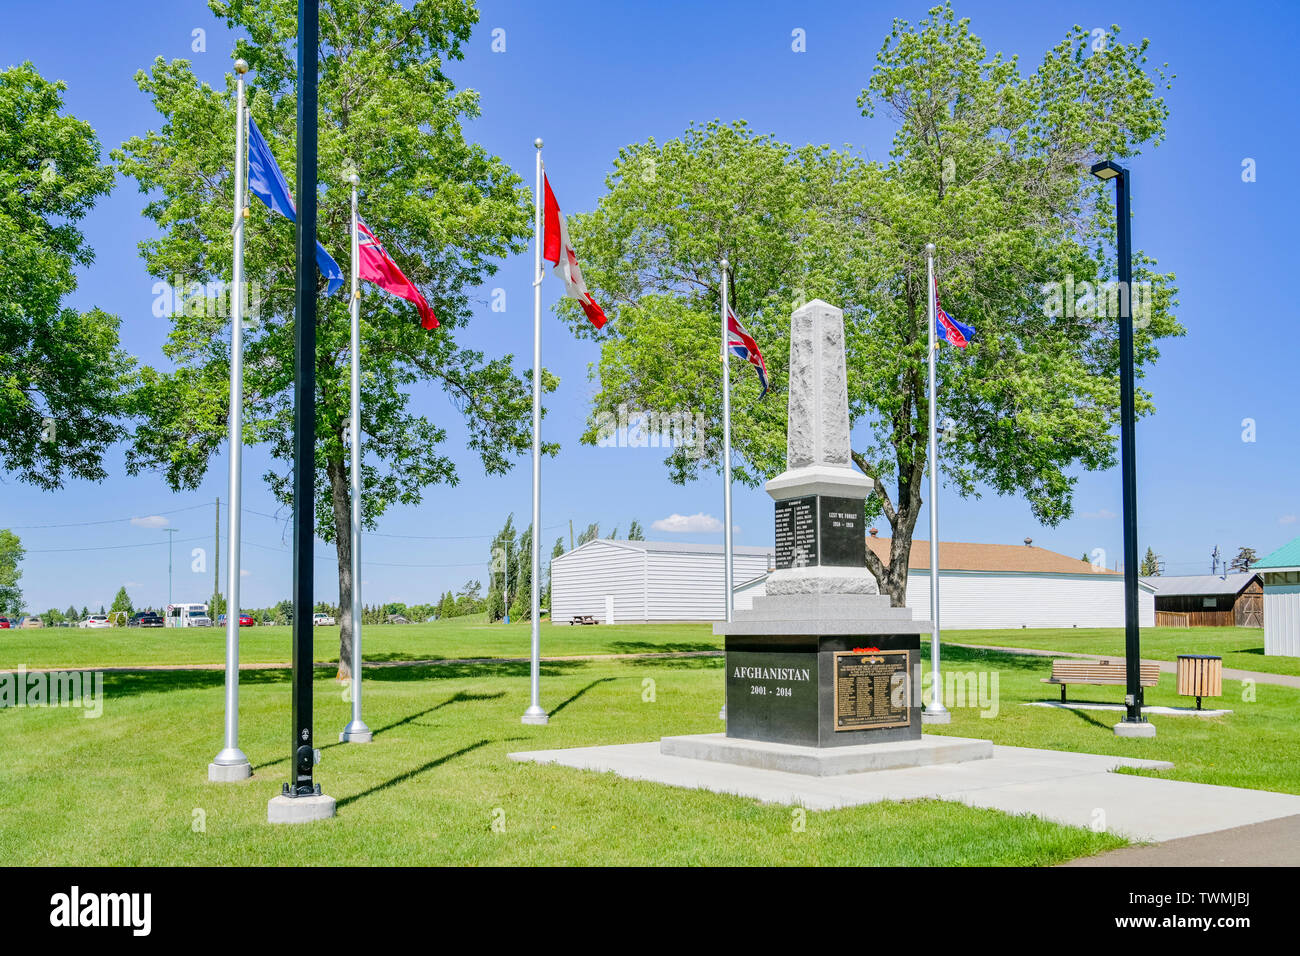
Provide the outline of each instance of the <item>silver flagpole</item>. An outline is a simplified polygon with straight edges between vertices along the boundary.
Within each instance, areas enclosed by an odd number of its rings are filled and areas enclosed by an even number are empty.
[[[930,541],[930,593],[932,684],[930,699],[922,715],[923,722],[938,723],[950,723],[951,716],[944,706],[940,670],[939,544],[937,511],[938,501],[938,472],[936,418],[936,356],[937,348],[936,321],[936,292],[934,266],[935,245],[929,242],[926,246],[929,306],[928,310],[929,426],[929,497]]]
[[[245,75],[249,68],[245,60],[235,61],[237,91],[233,241],[232,287],[228,296],[231,306],[230,390],[228,424],[229,452],[229,490],[226,613],[225,735],[224,746],[209,766],[209,780],[220,782],[243,780],[251,776],[251,764],[238,745],[238,712],[240,597],[240,532],[242,471],[242,353],[244,224],[247,215],[245,189],[246,139],[247,129]]]
[[[731,450],[730,433],[731,427],[728,340],[728,286],[729,264],[727,259],[723,258],[720,263],[722,284],[720,325],[721,331],[720,353],[722,378],[723,416],[723,454],[724,516],[724,619],[731,624],[733,616],[733,540]],[[725,701],[718,718],[726,720]]]
[[[541,154],[543,139],[537,138],[534,143],[536,151],[535,227],[534,256],[534,319],[532,424],[533,428],[532,457],[533,475],[532,488],[531,573],[531,625],[530,704],[520,720],[525,724],[543,725],[548,723],[548,715],[540,704],[540,615],[539,592],[540,560],[540,432],[541,410],[541,301],[543,222],[543,166]]]
[[[348,178],[351,188],[351,285],[350,308],[351,331],[350,486],[351,510],[351,562],[352,596],[351,604],[352,648],[351,675],[352,719],[340,735],[340,742],[372,743],[373,734],[362,718],[362,666],[361,537],[361,472],[362,440],[360,420],[360,328],[359,323],[360,301],[359,270],[358,195],[359,176],[352,172]]]

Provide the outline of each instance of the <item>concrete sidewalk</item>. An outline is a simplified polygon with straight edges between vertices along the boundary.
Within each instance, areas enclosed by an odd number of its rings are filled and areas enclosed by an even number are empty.
[[[762,802],[801,806],[814,810],[826,810],[890,800],[936,798],[1018,814],[1031,814],[1061,823],[1107,830],[1136,841],[1165,841],[1300,814],[1300,796],[1161,779],[1111,772],[1117,767],[1171,768],[1167,762],[1110,756],[997,746],[991,759],[826,777],[817,777],[662,755],[659,742],[512,753],[510,759],[614,773],[622,777],[740,796]]]
[[[1300,866],[1300,816],[1290,816],[1245,826],[1236,827],[1194,837],[1181,838],[1150,846],[1123,848],[1061,864],[1067,867],[1170,867],[1177,866],[1198,867],[1221,866]]]

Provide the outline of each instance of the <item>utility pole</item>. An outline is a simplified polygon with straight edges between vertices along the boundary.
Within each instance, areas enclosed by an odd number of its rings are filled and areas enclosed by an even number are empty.
[[[214,537],[214,573],[213,604],[215,604],[220,593],[220,499],[217,495],[216,502]]]
[[[569,524],[570,540],[570,551],[574,550],[574,540],[573,521],[571,517],[568,523]]]
[[[1220,551],[1216,543],[1216,545],[1211,553],[1212,563],[1212,575],[1217,573],[1220,556]]]
[[[174,540],[174,535],[178,529],[172,528],[166,528],[162,530],[169,535],[169,554],[168,577],[168,603],[169,607],[173,603],[172,588],[172,573],[173,569],[172,560],[172,543]]]

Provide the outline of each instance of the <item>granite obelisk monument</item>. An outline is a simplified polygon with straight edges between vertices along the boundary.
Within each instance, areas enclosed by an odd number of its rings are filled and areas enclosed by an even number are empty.
[[[874,482],[851,466],[843,311],[817,299],[794,311],[791,323],[786,471],[765,484],[775,503],[776,568],[768,577],[765,596],[755,598],[752,610],[735,612],[732,623],[715,624],[715,633],[725,636],[727,737],[825,748],[921,738],[920,634],[929,632],[929,622],[914,621],[910,609],[891,607],[865,564],[864,506]]]

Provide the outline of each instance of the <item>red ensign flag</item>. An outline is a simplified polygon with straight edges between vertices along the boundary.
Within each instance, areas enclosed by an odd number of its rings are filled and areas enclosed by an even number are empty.
[[[383,246],[365,224],[358,222],[359,278],[377,285],[392,294],[412,302],[418,309],[424,329],[436,329],[439,324],[434,312],[420,292],[402,272],[387,253]]]

